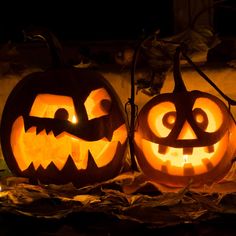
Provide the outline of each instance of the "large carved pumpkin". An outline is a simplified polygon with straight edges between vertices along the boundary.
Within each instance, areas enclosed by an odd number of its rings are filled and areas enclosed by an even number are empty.
[[[135,152],[138,163],[140,167],[147,177],[159,183],[174,186],[184,186],[190,183],[194,186],[199,186],[203,184],[210,184],[221,179],[229,170],[232,165],[232,160],[235,154],[236,146],[236,129],[234,120],[225,104],[218,98],[210,94],[196,90],[194,91],[187,91],[181,77],[178,60],[175,64],[174,72],[175,86],[173,93],[167,93],[158,95],[145,104],[138,116],[135,131]]]
[[[90,71],[86,69],[78,69],[70,67],[59,67],[40,72],[31,74],[20,81],[13,90],[9,96],[5,105],[2,117],[1,126],[1,140],[4,157],[9,168],[14,174],[47,183],[51,183],[62,184],[71,182],[79,186],[109,179],[117,175],[120,171],[124,162],[124,154],[126,149],[127,139],[127,132],[124,113],[120,102],[114,90],[104,78],[98,73]]]

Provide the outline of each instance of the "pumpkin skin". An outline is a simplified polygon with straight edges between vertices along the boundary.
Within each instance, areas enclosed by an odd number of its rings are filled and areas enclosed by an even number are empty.
[[[85,69],[81,70],[70,67],[56,68],[41,72],[31,74],[20,81],[10,94],[4,107],[1,124],[1,139],[2,149],[6,163],[11,171],[18,176],[27,177],[34,181],[38,180],[43,183],[48,183],[63,184],[71,182],[78,186],[82,186],[109,179],[117,175],[121,170],[123,165],[127,142],[127,131],[125,117],[121,103],[114,90],[104,78],[98,73],[89,71]]]
[[[206,184],[211,184],[223,178],[232,166],[232,160],[235,154],[236,129],[234,120],[223,102],[215,96],[199,91],[189,91],[182,89],[182,91],[157,95],[146,104],[144,106],[137,117],[135,132],[135,154],[140,168],[148,178],[156,182],[171,186],[182,187],[191,183],[194,186],[200,186]]]

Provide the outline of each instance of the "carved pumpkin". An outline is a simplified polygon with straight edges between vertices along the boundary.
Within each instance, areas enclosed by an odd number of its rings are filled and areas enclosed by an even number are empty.
[[[1,128],[1,140],[3,153],[7,164],[10,170],[18,176],[28,177],[33,180],[38,180],[44,183],[52,183],[61,184],[72,182],[76,185],[80,186],[91,183],[106,180],[115,176],[120,172],[124,161],[124,154],[126,149],[127,137],[127,132],[124,113],[120,102],[114,90],[104,78],[98,73],[83,69],[78,69],[71,67],[59,67],[40,72],[31,74],[20,81],[10,94],[5,105],[2,117]]]
[[[218,98],[205,92],[197,91],[187,91],[181,77],[179,69],[179,62],[175,62],[174,72],[175,86],[173,93],[160,94],[153,98],[143,107],[138,116],[135,132],[135,153],[139,166],[147,177],[157,182],[172,186],[184,186],[190,183],[194,186],[199,186],[203,184],[210,184],[221,179],[229,170],[232,165],[232,160],[234,156],[236,148],[236,132],[235,123],[225,104]]]

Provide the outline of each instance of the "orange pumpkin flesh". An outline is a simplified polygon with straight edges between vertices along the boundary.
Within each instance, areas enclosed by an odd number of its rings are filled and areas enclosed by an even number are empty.
[[[236,129],[235,122],[226,105],[218,98],[210,94],[199,91],[187,91],[181,76],[179,65],[179,56],[181,49],[177,48],[174,60],[174,73],[175,87],[173,93],[160,94],[153,98],[147,103],[143,107],[138,116],[135,129],[134,141],[136,158],[140,168],[147,177],[157,182],[172,186],[185,186],[192,182],[192,186],[200,186],[206,184],[210,184],[223,178],[232,166],[233,159],[236,153]]]
[[[105,138],[97,141],[91,142],[83,140],[71,135],[67,132],[63,132],[55,137],[52,131],[47,134],[44,128],[40,133],[36,134],[36,127],[32,127],[25,132],[23,117],[20,117],[14,122],[11,137],[11,144],[15,158],[21,171],[26,170],[32,162],[36,171],[40,165],[41,165],[45,170],[52,161],[60,171],[63,168],[69,156],[71,156],[78,170],[87,168],[88,158],[88,153],[91,153],[98,168],[102,167],[111,162],[115,155],[119,142],[123,145],[127,137],[126,133],[126,129],[124,125],[115,130],[111,141],[109,141]]]
[[[85,70],[81,71],[73,68],[67,69],[56,69],[40,73],[33,74],[21,80],[9,97],[4,109],[1,128],[2,147],[5,159],[10,169],[14,173],[19,176],[28,177],[33,180],[39,180],[44,183],[54,183],[61,184],[72,182],[78,186],[101,181],[106,180],[115,176],[119,173],[123,165],[127,141],[127,131],[124,114],[119,100],[114,91],[101,75],[91,72]],[[85,81],[81,82],[82,77]]]
[[[232,164],[232,160],[235,154],[236,130],[235,124],[225,105],[217,98],[211,95],[197,91],[193,91],[188,94],[190,100],[193,100],[193,105],[190,112],[186,112],[189,102],[185,102],[185,104],[178,104],[178,98],[181,94],[163,94],[154,98],[147,103],[140,112],[136,123],[135,144],[136,156],[140,167],[147,176],[158,182],[175,186],[185,186],[191,181],[194,185],[199,185],[212,182],[218,180],[228,172]]]

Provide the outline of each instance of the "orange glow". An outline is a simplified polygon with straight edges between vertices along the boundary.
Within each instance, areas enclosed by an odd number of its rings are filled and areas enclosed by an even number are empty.
[[[184,154],[186,155],[183,155],[183,162],[185,163],[189,163],[189,160],[188,155]]]
[[[204,117],[200,114],[197,114],[195,118],[198,123],[202,123],[204,121]]]
[[[176,111],[175,106],[173,103],[169,102],[162,102],[151,108],[151,109],[148,115],[148,122],[150,129],[154,132],[156,136],[161,137],[167,137],[169,134],[171,130],[163,124],[163,117],[169,112],[171,112]],[[169,116],[171,117],[169,117],[170,122],[175,122],[174,117]]]
[[[73,115],[72,118],[71,122],[75,124],[77,123],[77,119],[76,115]]]
[[[235,140],[235,125],[232,133],[228,130],[222,138],[218,142],[211,146],[195,147],[184,147],[177,148],[169,146],[160,145],[144,139],[142,138],[142,134],[135,132],[135,142],[143,153],[150,166],[159,171],[167,173],[170,175],[181,176],[190,176],[203,174],[208,172],[213,168],[217,166],[223,158],[230,155],[234,155],[235,149],[227,149]],[[218,106],[218,104],[208,98],[201,97],[196,99],[192,110],[194,118],[201,129],[202,128],[207,133],[216,132],[222,125],[224,115]],[[157,137],[167,137],[174,126],[176,120],[175,116],[176,112],[174,104],[170,102],[162,102],[152,107],[148,115],[148,125]],[[193,129],[188,121],[186,120],[183,125],[183,126],[178,135],[177,140],[193,140],[198,139]]]
[[[109,114],[109,110],[106,110],[102,105],[102,101],[107,101],[111,102],[111,98],[110,97],[106,90],[103,88],[99,88],[101,89],[97,89],[91,92],[87,98],[84,104],[87,112],[88,118],[89,120],[103,116]]]
[[[228,140],[228,133],[226,133],[224,137],[218,142],[214,145],[214,149],[212,152],[208,152],[208,147],[194,147],[192,154],[187,155],[183,153],[183,148],[166,147],[166,152],[163,154],[159,152],[159,144],[156,144],[141,138],[138,134],[135,134],[135,139],[136,143],[143,152],[147,160],[152,167],[157,170],[162,171],[163,169],[171,175],[184,176],[184,167],[188,163],[188,168],[192,168],[194,174],[200,174],[208,172],[209,170],[206,164],[211,163],[213,168],[217,165],[222,158],[226,152]]]
[[[44,129],[38,134],[36,134],[36,127],[31,127],[26,133],[25,131],[23,117],[18,117],[12,126],[11,139],[11,144],[13,152],[19,167],[22,171],[28,168],[32,162],[36,170],[41,164],[45,169],[52,162],[56,165],[59,170],[61,170],[65,164],[69,155],[71,156],[75,164],[78,169],[87,169],[88,151],[90,151],[98,168],[107,165],[114,157],[119,141],[122,145],[126,141],[127,135],[125,124],[122,125],[114,131],[111,142],[104,138],[103,139],[91,142],[85,141],[79,138],[64,132],[55,137],[52,131],[48,135]]]
[[[183,126],[179,134],[178,139],[180,140],[184,140],[188,139],[189,140],[193,139],[197,139],[197,135],[196,137],[195,133],[188,122],[186,121]]]
[[[213,101],[207,98],[197,98],[193,107],[193,111],[196,108],[201,108],[206,114],[209,120],[208,125],[205,130],[207,132],[213,132],[217,131],[222,124],[223,120],[223,115],[220,109],[217,104]],[[202,118],[198,116],[196,118],[198,122],[200,122]]]
[[[30,116],[33,116],[43,118],[50,118],[54,119],[55,114],[58,109],[63,108],[67,111],[69,116],[68,119],[70,122],[74,123],[78,122],[77,116],[76,115],[73,101],[71,97],[58,95],[44,94],[38,94],[35,99],[30,112]]]
[[[171,115],[169,115],[167,119],[169,120],[167,120],[169,124],[174,124],[176,120],[175,116]]]

